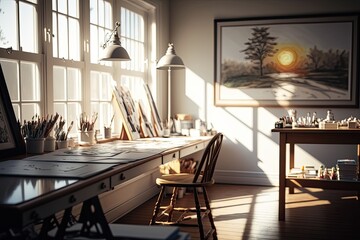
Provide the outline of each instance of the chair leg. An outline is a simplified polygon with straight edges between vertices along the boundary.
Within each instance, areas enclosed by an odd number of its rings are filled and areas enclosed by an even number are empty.
[[[205,187],[201,187],[203,188],[203,194],[205,202],[206,207],[208,211],[208,216],[212,230],[213,230],[213,239],[217,239],[217,233],[213,218],[212,212],[210,206],[210,204],[207,192]]]
[[[195,186],[193,189],[195,205],[196,209],[197,219],[200,235],[200,239],[205,239],[204,232],[204,228],[202,222],[201,211],[201,207],[199,201],[198,192],[197,194],[197,189]]]
[[[171,222],[172,220],[172,216],[175,206],[178,193],[178,187],[174,187],[173,190],[173,191],[170,202],[169,204],[170,208],[168,215],[168,222]]]
[[[166,187],[162,186],[157,200],[155,205],[152,218],[150,222],[150,225],[154,225],[156,223],[156,219],[159,211],[160,210],[161,202],[162,201],[165,190],[165,188]]]

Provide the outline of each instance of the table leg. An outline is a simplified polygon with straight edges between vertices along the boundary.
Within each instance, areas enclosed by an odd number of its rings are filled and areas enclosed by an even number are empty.
[[[289,165],[290,169],[294,168],[294,146],[296,146],[292,143],[288,144],[290,145],[290,150],[289,148],[290,154]],[[293,194],[294,192],[294,187],[289,187],[289,194]]]
[[[284,133],[280,133],[279,150],[279,196],[278,217],[279,221],[284,221],[285,219],[285,188],[286,160],[286,134]]]
[[[357,147],[357,161],[358,167],[357,171],[359,172],[357,172],[358,182],[360,179],[360,168],[359,164],[360,158],[360,144],[358,144]],[[360,191],[358,191],[357,195],[357,199],[359,202],[360,198]]]
[[[79,220],[80,223],[82,223],[81,236],[85,236],[91,232],[92,228],[95,228],[98,232],[99,235],[106,238],[107,239],[113,239],[113,236],[109,226],[102,209],[98,196],[96,196],[92,198],[83,202],[83,204],[80,215]],[[101,230],[97,228],[100,226]]]

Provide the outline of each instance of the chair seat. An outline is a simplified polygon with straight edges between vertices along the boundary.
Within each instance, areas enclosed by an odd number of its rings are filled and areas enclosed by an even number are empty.
[[[181,173],[177,174],[169,174],[163,175],[160,177],[156,179],[156,184],[159,185],[164,185],[176,187],[199,187],[214,184],[215,182],[213,179],[209,182],[201,182],[202,176],[200,175],[198,179],[198,182],[194,183],[193,182],[194,178],[194,174],[188,173]]]

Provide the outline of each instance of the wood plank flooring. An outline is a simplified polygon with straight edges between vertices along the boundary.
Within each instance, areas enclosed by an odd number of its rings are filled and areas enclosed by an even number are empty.
[[[273,187],[238,185],[216,184],[208,189],[213,214],[218,234],[218,239],[223,240],[258,239],[344,239],[360,239],[360,205],[356,198],[356,192],[327,190],[311,188],[295,189],[295,193],[286,195],[286,221],[278,221],[278,187]],[[156,197],[154,197],[123,217],[117,220],[116,223],[137,224],[141,224],[148,225],[151,218]],[[190,233],[192,239],[199,239],[197,228],[189,227],[180,227],[181,231]],[[178,203],[183,203],[188,204],[192,202],[192,195],[186,194],[184,198],[178,199]]]

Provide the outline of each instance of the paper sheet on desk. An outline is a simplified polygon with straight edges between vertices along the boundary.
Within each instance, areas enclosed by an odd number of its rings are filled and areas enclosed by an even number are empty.
[[[145,152],[121,152],[114,156],[109,157],[104,155],[96,156],[74,154],[70,153],[60,152],[55,153],[51,153],[40,155],[25,158],[25,160],[46,161],[69,162],[90,163],[101,163],[108,164],[106,163],[119,164],[123,164],[132,162],[144,159],[152,156],[156,156],[157,154]]]
[[[79,178],[81,179],[89,177],[104,171],[116,165],[117,164],[106,164],[84,163],[67,163],[52,161],[30,161],[21,159],[23,160],[9,160],[0,162],[0,175],[23,176],[51,177]]]

